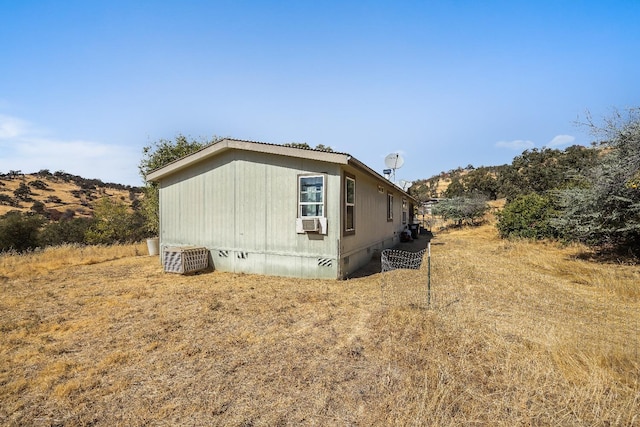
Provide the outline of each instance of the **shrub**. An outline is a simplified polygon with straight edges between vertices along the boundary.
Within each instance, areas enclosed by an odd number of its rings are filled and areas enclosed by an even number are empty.
[[[27,215],[14,211],[6,214],[0,218],[0,251],[13,250],[21,252],[38,247],[38,240],[37,238],[38,232],[44,221],[40,215]]]
[[[39,201],[35,201],[32,206],[31,209],[31,211],[37,214],[46,215],[45,207],[44,203],[43,203]]]
[[[40,180],[33,180],[28,183],[28,185],[36,189],[43,190],[49,190],[49,188],[47,184],[44,181]]]
[[[481,219],[482,219],[489,208],[485,197],[481,196],[473,197],[457,197],[440,201],[439,203],[433,206],[432,213],[437,216],[441,216],[445,220],[449,220],[454,221],[457,225],[461,225],[465,224],[474,225]]]
[[[56,246],[67,243],[85,243],[85,234],[94,221],[92,218],[72,218],[72,219],[62,220],[58,222],[52,222],[46,225],[40,232],[38,236],[38,239],[41,246]]]
[[[517,196],[514,200],[508,203],[501,212],[498,213],[498,221],[496,226],[502,238],[516,238],[539,239],[556,237],[557,233],[550,223],[556,214],[552,201],[548,196],[544,196],[534,193]]]
[[[19,207],[19,203],[11,197],[8,195],[4,194],[0,194],[0,205],[3,205],[15,207]]]
[[[584,186],[569,188],[559,192],[559,203],[562,208],[562,214],[556,221],[556,225],[567,239],[576,240],[595,246],[624,251],[636,251],[640,245],[640,191],[638,187],[640,175],[640,108],[628,110],[627,115],[617,114],[606,120],[604,126],[589,124],[593,134],[601,137],[600,145],[605,148],[596,166],[584,172]]]
[[[97,202],[94,209],[94,220],[90,227],[85,231],[85,242],[91,244],[103,244],[126,243],[138,241],[148,236],[144,226],[144,218],[138,211],[130,212],[125,202],[104,197]]]
[[[29,197],[33,194],[30,188],[24,183],[20,183],[19,187],[13,192],[15,197],[20,200],[27,201],[31,201],[31,197]]]

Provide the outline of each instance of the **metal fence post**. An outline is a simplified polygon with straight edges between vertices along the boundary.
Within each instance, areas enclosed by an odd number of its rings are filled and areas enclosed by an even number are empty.
[[[427,289],[427,304],[428,308],[430,306],[431,292],[431,262],[430,257],[431,259],[430,246],[430,240],[427,245],[428,252],[427,261],[427,271],[428,278]]]

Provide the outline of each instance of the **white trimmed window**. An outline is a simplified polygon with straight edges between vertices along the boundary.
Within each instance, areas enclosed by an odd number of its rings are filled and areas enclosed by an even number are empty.
[[[305,176],[299,176],[299,201],[298,214],[300,218],[307,217],[325,217],[325,179],[324,175],[307,175]]]
[[[387,221],[393,221],[393,200],[394,198],[392,193],[388,192],[387,195]]]
[[[407,199],[402,198],[402,224],[406,224],[407,223],[408,209]]]
[[[345,232],[355,232],[355,207],[356,187],[356,183],[355,178],[349,176],[345,176],[345,192],[344,190],[345,198]]]

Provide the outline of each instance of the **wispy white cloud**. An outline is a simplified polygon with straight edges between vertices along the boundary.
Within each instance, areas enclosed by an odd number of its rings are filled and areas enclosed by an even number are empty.
[[[18,118],[0,114],[0,140],[11,138],[15,138],[25,134],[28,132],[29,124],[25,121]]]
[[[137,160],[140,156],[131,147],[86,140],[67,140],[44,136],[42,131],[26,120],[6,115],[0,115],[0,172],[6,172],[10,170],[20,170],[24,173],[32,173],[44,169],[52,171],[62,171],[87,178],[96,178],[108,182],[136,185],[141,183],[137,176]]]
[[[569,145],[575,141],[575,137],[570,135],[557,135],[546,145],[549,147],[556,147]]]
[[[505,148],[515,150],[522,150],[529,149],[535,147],[535,145],[532,141],[528,140],[514,140],[512,141],[499,141],[495,143],[495,147],[500,148]]]
[[[109,146],[95,142],[78,140],[72,141],[65,141],[48,138],[41,138],[23,137],[18,141],[14,140],[14,151],[19,154],[25,157],[32,157],[55,158],[60,157],[62,153],[66,157],[72,157],[76,159],[91,159],[100,160],[109,155],[111,150]]]

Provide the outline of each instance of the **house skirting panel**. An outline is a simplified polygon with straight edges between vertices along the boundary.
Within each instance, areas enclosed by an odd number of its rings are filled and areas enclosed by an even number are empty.
[[[278,253],[268,252],[246,251],[234,249],[209,247],[210,257],[214,270],[229,272],[252,274],[259,274],[276,276],[327,279],[338,279],[338,258],[319,254]]]

